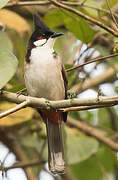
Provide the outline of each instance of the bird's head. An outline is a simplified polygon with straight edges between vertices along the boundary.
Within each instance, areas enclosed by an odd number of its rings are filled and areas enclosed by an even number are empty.
[[[55,38],[60,36],[64,34],[61,32],[54,32],[48,28],[46,24],[44,24],[44,23],[40,18],[38,15],[34,15],[33,17],[34,19],[34,23],[35,29],[30,39],[30,43],[31,41],[33,45],[37,47],[43,46],[47,44],[51,47],[52,46],[53,46]]]

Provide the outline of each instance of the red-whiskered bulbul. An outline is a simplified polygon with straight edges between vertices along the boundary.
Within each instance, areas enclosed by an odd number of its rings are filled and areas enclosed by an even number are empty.
[[[34,15],[34,21],[35,29],[29,41],[28,48],[24,65],[24,75],[26,87],[29,95],[34,97],[45,98],[49,100],[57,100],[66,99],[67,95],[67,80],[65,71],[63,66],[62,61],[53,48],[54,44],[56,38],[64,34],[60,32],[54,32],[47,27],[43,22],[38,15]],[[48,161],[49,169],[52,173],[57,174],[61,174],[65,173],[65,162],[63,142],[61,126],[62,125],[62,121],[66,121],[67,117],[67,115],[68,114],[57,111],[45,110],[39,110],[40,113],[46,125],[48,142]]]

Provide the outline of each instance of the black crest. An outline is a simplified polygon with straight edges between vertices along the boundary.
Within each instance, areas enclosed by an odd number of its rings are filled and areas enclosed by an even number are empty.
[[[33,15],[35,29],[34,32],[31,37],[32,41],[35,41],[37,37],[43,36],[43,37],[47,39],[52,35],[54,34],[54,32],[50,30],[46,24],[44,24],[44,23],[38,15]]]

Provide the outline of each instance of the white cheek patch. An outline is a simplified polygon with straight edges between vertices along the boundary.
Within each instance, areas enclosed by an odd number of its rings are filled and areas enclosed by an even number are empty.
[[[47,40],[45,39],[41,39],[43,40],[38,40],[34,42],[34,45],[37,46],[41,46],[46,43]]]

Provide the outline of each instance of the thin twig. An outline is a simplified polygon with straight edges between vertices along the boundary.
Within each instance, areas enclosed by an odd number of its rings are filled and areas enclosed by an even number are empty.
[[[81,2],[81,5],[84,5],[85,4],[87,0],[83,0],[83,2]]]
[[[47,162],[43,160],[34,160],[30,162],[22,162],[22,161],[14,164],[14,165],[8,167],[4,167],[5,172],[6,171],[12,169],[19,168],[23,168],[30,167],[38,165],[39,166]],[[1,170],[2,170],[1,166],[0,169]]]
[[[115,31],[109,27],[101,23],[101,22],[94,19],[84,14],[76,9],[70,7],[61,3],[61,2],[54,0],[50,0],[50,2],[51,2],[55,5],[59,7],[67,10],[74,13],[88,21],[89,21],[94,24],[104,29],[108,32],[112,34],[117,37],[118,37],[118,32]]]
[[[25,6],[40,5],[45,5],[52,4],[48,1],[24,1],[26,2],[20,1],[11,1],[13,2],[9,2],[5,7],[21,6]],[[100,11],[106,13],[110,15],[110,12],[109,11],[105,9],[92,6],[83,4],[78,2],[70,2],[66,1],[62,1],[60,2],[66,5],[72,6],[76,6],[81,7],[95,9],[93,10]],[[118,15],[117,14],[112,12],[112,14],[116,17],[118,17]]]
[[[107,26],[96,20],[84,14],[77,10],[70,7],[66,5],[64,5],[68,3],[62,2],[61,3],[54,0],[50,0],[51,2],[57,6],[62,7],[60,8],[66,9],[72,12],[73,12],[83,18],[95,24],[104,29],[115,36],[118,37],[118,33],[113,30]],[[23,2],[16,2],[18,1],[14,2],[16,1],[9,3],[5,6],[7,7],[16,6],[23,6],[38,5],[47,5],[51,3],[48,1],[37,1],[31,2],[33,1]],[[71,5],[71,2],[69,2],[68,5]],[[79,5],[82,6],[82,4]]]
[[[107,107],[109,107],[109,105],[107,106],[108,105],[103,106],[105,105],[93,105],[89,106],[84,106],[76,107],[72,107],[63,109],[59,109],[64,112],[77,111],[82,111],[86,110],[95,109]],[[111,105],[110,106],[111,108]]]
[[[116,54],[112,54],[107,56],[100,57],[102,56],[100,56],[96,58],[91,59],[86,62],[71,68],[67,69],[66,71],[68,72],[79,68],[83,66],[97,61],[101,61],[106,59],[109,58],[113,57],[118,56],[118,53],[114,53]]]
[[[20,6],[26,6],[39,5],[47,5],[51,3],[48,1],[24,1],[26,2],[18,1],[11,1],[13,2],[9,2],[5,7],[11,7],[15,6],[13,7]]]
[[[0,113],[0,119],[9,115],[25,107],[29,104],[29,101],[25,101],[23,102],[20,104],[19,104],[16,106],[2,113]]]
[[[84,4],[82,4],[79,2],[73,2],[61,1],[63,4],[73,6],[77,6],[83,8],[81,7],[93,9],[97,11],[101,11],[102,12],[110,15],[110,12],[109,11],[105,9],[92,6]],[[116,17],[118,17],[118,15],[117,14],[112,12],[112,14]]]
[[[110,13],[113,20],[117,28],[118,28],[118,24],[114,16],[110,7],[109,2],[110,1],[106,0]]]

